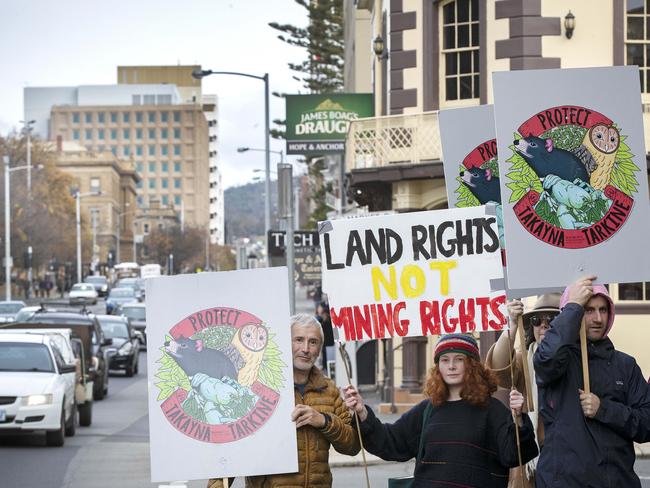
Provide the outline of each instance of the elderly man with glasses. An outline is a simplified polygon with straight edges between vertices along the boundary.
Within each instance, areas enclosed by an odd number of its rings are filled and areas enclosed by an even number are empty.
[[[524,360],[528,363],[531,380],[531,391],[534,408],[534,412],[527,412],[535,428],[536,440],[541,451],[544,438],[543,426],[538,417],[538,406],[537,391],[533,366],[533,356],[538,346],[544,338],[545,333],[550,329],[550,322],[560,313],[560,293],[553,293],[540,296],[532,309],[525,313],[523,303],[518,300],[509,301],[507,305],[509,320],[510,333],[503,333],[489,351],[486,360],[486,366],[496,373],[499,386],[509,389],[513,386],[511,377],[514,379],[514,387],[521,392],[526,392],[524,373]],[[521,470],[515,468],[510,471],[509,487],[518,487],[534,488],[537,457],[526,464],[524,472],[524,480],[521,479]],[[514,346],[518,319],[522,315],[526,339],[526,351],[515,351]],[[525,412],[527,404],[525,400],[524,407]],[[511,363],[513,371],[511,375]]]

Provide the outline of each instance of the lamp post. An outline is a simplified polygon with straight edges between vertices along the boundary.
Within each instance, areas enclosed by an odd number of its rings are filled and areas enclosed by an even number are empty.
[[[134,212],[134,210],[130,210],[123,212],[119,213],[117,217],[117,237],[116,258],[116,262],[119,263],[121,262],[121,255],[120,251],[121,239],[121,219],[126,215]],[[127,209],[131,205],[128,202],[124,204]]]
[[[293,181],[291,164],[286,164],[282,163],[277,165],[278,171],[278,212],[280,217],[285,221],[286,233],[285,244],[288,273],[290,312],[293,316],[295,312],[295,293],[294,270],[294,237],[293,228]]]
[[[31,217],[31,171],[32,167],[31,160],[31,137],[32,125],[37,122],[34,120],[20,120],[24,127],[23,130],[26,136],[26,154],[27,176],[27,190],[28,198],[27,202],[28,208],[28,216]],[[28,226],[27,240],[29,257],[27,276],[28,284],[28,296],[31,296],[32,292],[33,269],[32,264],[31,226]]]
[[[245,73],[237,72],[202,70],[192,72],[192,76],[196,79],[200,79],[212,75],[225,75],[240,76],[257,79],[264,82],[265,96],[265,175],[265,188],[268,204],[265,209],[265,241],[268,241],[268,231],[270,230],[270,199],[270,167],[270,124],[269,101],[269,76],[267,72],[262,76],[258,76]]]
[[[82,281],[81,263],[81,229],[80,206],[80,202],[81,198],[88,196],[97,196],[101,195],[101,191],[97,192],[93,192],[81,193],[78,189],[74,195],[76,203],[76,242],[77,264],[77,281],[78,283]]]
[[[7,301],[11,300],[11,269],[13,265],[11,255],[11,233],[10,228],[11,224],[10,207],[10,173],[19,170],[31,168],[30,166],[25,165],[12,168],[9,167],[10,161],[8,156],[3,156],[4,170],[4,180],[5,198],[4,196],[5,210],[4,214],[5,222],[5,283],[6,287],[5,294],[5,298]],[[42,164],[37,167],[42,169]]]

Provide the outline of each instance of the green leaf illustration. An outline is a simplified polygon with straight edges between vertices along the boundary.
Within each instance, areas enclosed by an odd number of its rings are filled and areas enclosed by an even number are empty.
[[[259,381],[272,389],[277,391],[283,387],[285,380],[282,373],[287,366],[281,359],[281,352],[274,340],[275,334],[271,332],[259,371]]]

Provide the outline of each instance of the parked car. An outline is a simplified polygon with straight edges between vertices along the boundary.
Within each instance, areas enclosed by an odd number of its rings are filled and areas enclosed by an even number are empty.
[[[79,417],[79,424],[82,426],[91,426],[92,420],[93,385],[88,376],[82,339],[76,336],[71,329],[43,329],[39,328],[27,329],[6,329],[0,328],[0,334],[11,334],[20,333],[42,335],[47,335],[54,343],[60,351],[65,363],[75,365],[75,390],[74,394],[76,407],[76,411]],[[88,349],[90,352],[90,343]]]
[[[0,400],[0,432],[20,430],[25,432],[44,431],[47,446],[63,446],[65,435],[74,435],[76,423],[75,380],[76,365],[66,363],[61,353],[51,338],[47,335],[17,333],[0,335]]]
[[[140,285],[144,283],[141,278],[135,277],[129,277],[125,278],[122,278],[117,281],[115,285],[117,287],[126,287],[133,288],[135,292],[136,298],[141,302],[144,298],[144,288]]]
[[[95,289],[94,285],[87,283],[75,283],[72,287],[69,293],[70,304],[87,304],[89,303],[93,305],[97,303],[98,295],[97,291]]]
[[[108,279],[102,275],[88,275],[84,280],[85,283],[92,284],[97,292],[99,297],[106,297],[110,290]]]
[[[22,308],[26,306],[25,302],[19,301],[13,300],[15,301],[0,301],[0,322],[10,322],[14,320],[16,315]]]
[[[128,318],[124,316],[110,315],[96,315],[105,336],[113,340],[112,346],[108,349],[109,359],[109,370],[124,370],[127,377],[131,377],[138,373],[139,365],[139,359],[140,341]]]
[[[76,336],[83,339],[85,351],[89,352],[86,356],[86,362],[89,375],[89,380],[93,382],[93,399],[102,400],[108,393],[109,380],[108,375],[108,347],[112,345],[112,339],[105,338],[100,325],[95,317],[83,311],[62,310],[54,311],[45,308],[41,308],[23,322],[15,322],[3,326],[13,328],[70,328]]]
[[[132,302],[137,302],[137,298],[135,294],[135,290],[129,287],[129,288],[116,287],[112,288],[106,301],[106,314],[113,314],[116,308],[121,305]]]
[[[116,313],[118,315],[123,315],[129,319],[132,326],[142,334],[142,346],[146,349],[146,306],[142,303],[133,302],[122,305],[119,307]]]
[[[37,306],[26,306],[20,309],[20,311],[16,315],[14,321],[18,322],[22,322],[32,315],[37,311],[43,308],[39,305]]]

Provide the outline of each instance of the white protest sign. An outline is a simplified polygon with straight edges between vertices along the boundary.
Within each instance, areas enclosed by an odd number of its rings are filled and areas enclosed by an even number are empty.
[[[584,275],[597,274],[599,282],[623,282],[644,281],[650,278],[650,259],[642,244],[648,241],[649,210],[643,126],[638,67],[517,71],[494,74],[495,113],[505,232],[507,243],[507,273],[511,288],[536,287],[545,288],[565,285]]]
[[[501,330],[506,322],[503,291],[493,291],[490,280],[502,282],[503,276],[495,216],[486,214],[486,206],[432,211],[324,222],[320,224],[323,273],[326,278],[332,324],[339,329],[339,338],[344,341],[395,337],[433,335],[460,332]]]
[[[147,323],[150,442],[152,482],[294,472],[298,472],[295,424],[290,419],[294,404],[287,276],[286,267],[215,273],[204,273],[147,279]]]

